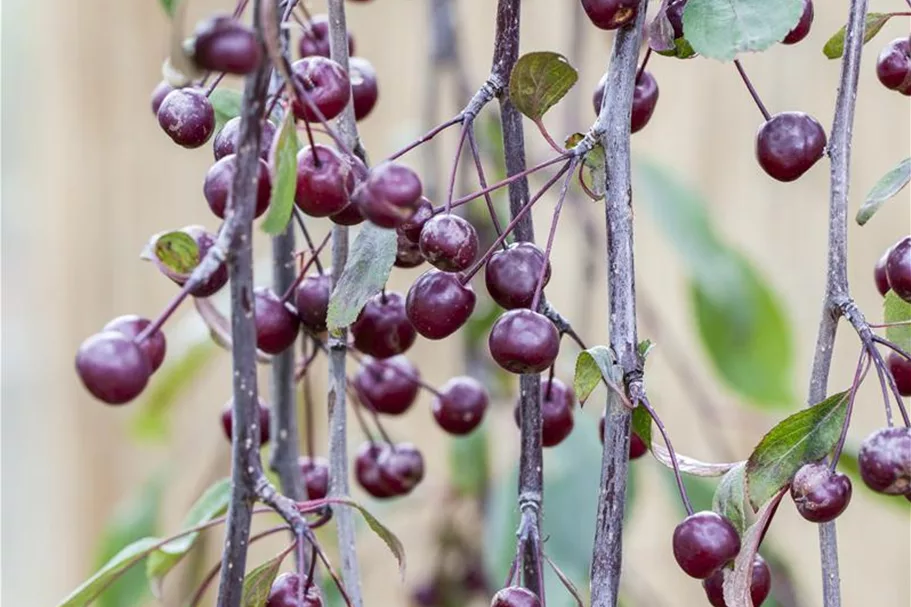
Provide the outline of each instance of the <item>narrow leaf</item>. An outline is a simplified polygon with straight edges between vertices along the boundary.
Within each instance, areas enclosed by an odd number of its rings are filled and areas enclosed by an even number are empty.
[[[166,544],[151,554],[147,563],[146,573],[154,593],[160,597],[161,584],[165,575],[178,564],[183,557],[191,550],[199,535],[198,531],[181,537]],[[230,500],[231,490],[230,479],[225,478],[218,481],[209,487],[190,509],[185,518],[181,529],[187,529],[212,520],[226,512]]]
[[[348,326],[356,320],[362,308],[372,296],[379,292],[387,281],[396,256],[397,242],[395,231],[378,227],[371,223],[365,223],[354,242],[346,265],[329,301],[327,320],[329,331],[335,331]]]
[[[57,607],[83,607],[92,601],[126,570],[139,562],[145,557],[160,543],[160,539],[152,537],[147,537],[136,541],[124,548],[109,560],[106,564],[62,601]]]
[[[469,435],[462,437],[454,437],[450,440],[449,459],[450,480],[455,490],[462,496],[478,498],[483,497],[489,483],[490,473],[490,462],[488,432],[485,424]]]
[[[866,200],[858,211],[856,218],[858,224],[863,225],[871,218],[886,201],[896,195],[911,181],[911,158],[906,158],[887,173],[877,182],[867,195]]]
[[[866,14],[864,37],[864,44],[872,39],[882,28],[886,23],[895,14],[891,13],[871,13]],[[823,49],[825,56],[830,59],[835,59],[843,57],[846,32],[846,28],[844,25],[840,30],[833,35],[826,43]]]
[[[224,124],[233,118],[240,116],[242,104],[242,94],[237,90],[220,87],[213,90],[209,97],[209,100],[213,107],[215,113],[216,123],[216,132],[220,131]]]
[[[199,262],[199,248],[195,240],[188,234],[182,231],[171,231],[157,236],[152,247],[152,253],[159,262],[172,272],[183,275],[191,272]]]
[[[310,508],[318,508],[328,504],[337,504],[354,508],[359,512],[367,524],[374,533],[383,540],[398,562],[399,572],[404,580],[406,565],[406,558],[403,545],[396,535],[371,514],[367,509],[351,498],[336,497],[317,500],[313,500],[307,503]]]
[[[596,386],[604,379],[612,381],[613,371],[613,357],[609,348],[605,346],[595,346],[580,353],[576,360],[574,380],[574,389],[580,403],[584,404]]]
[[[175,8],[176,0],[159,0],[159,3],[164,11],[169,17],[173,16]]]
[[[748,510],[745,506],[745,462],[741,462],[726,473],[721,479],[713,497],[712,510],[730,520],[740,535],[744,534],[749,522]]]
[[[797,23],[802,13],[802,0],[689,0],[683,14],[683,26],[686,39],[695,51],[703,56],[725,61],[731,60],[739,53],[749,51],[762,51],[781,41]]]
[[[748,459],[746,467],[746,481],[749,498],[754,511],[770,499],[783,487],[789,484],[795,473],[804,464],[822,459],[833,449],[840,435],[846,416],[848,392],[844,391],[831,396],[819,403],[792,415],[781,422],[765,435]]]
[[[898,323],[911,321],[911,303],[904,301],[900,297],[890,290],[884,299],[883,307],[884,323]],[[907,352],[911,352],[911,324],[904,324],[886,328],[886,335],[887,339]]]
[[[542,554],[543,557],[568,592],[572,597],[578,607],[584,607],[584,603],[578,590],[567,575],[558,567],[550,557],[545,554]]]
[[[274,235],[279,234],[284,231],[290,220],[293,210],[297,176],[297,157],[299,146],[293,112],[286,112],[280,131],[274,142],[270,155],[271,177],[271,195],[268,213],[262,224],[262,228],[266,233]]]
[[[652,439],[652,419],[648,412],[643,406],[639,405],[633,411],[632,416],[631,427],[632,431],[642,439],[647,446],[651,447]]]
[[[728,607],[753,607],[750,590],[752,579],[753,563],[767,528],[771,521],[786,490],[780,490],[762,507],[755,522],[746,530],[741,539],[741,548],[735,560],[733,570],[725,569],[723,590],[725,602]]]
[[[722,476],[738,465],[744,462],[725,462],[719,463],[707,462],[679,453],[675,453],[678,465],[681,471],[691,476],[698,477],[705,477],[709,478]],[[667,468],[672,469],[673,465],[669,452],[663,444],[654,441],[651,445],[652,453],[656,459]]]
[[[510,75],[509,88],[510,99],[518,110],[531,119],[537,121],[571,89],[578,79],[578,73],[569,63],[565,57],[557,53],[544,51],[528,53],[519,58]]]
[[[282,563],[287,553],[283,552],[257,567],[245,576],[243,584],[241,603],[242,607],[263,607],[267,600],[273,583],[278,575]]]

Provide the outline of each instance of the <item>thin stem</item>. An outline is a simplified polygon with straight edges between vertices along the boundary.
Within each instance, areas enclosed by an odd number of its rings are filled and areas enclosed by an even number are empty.
[[[474,131],[473,124],[468,133],[468,140],[470,149],[475,163],[479,186],[483,189],[488,186]],[[497,236],[501,236],[503,233],[493,200],[489,192],[484,194],[486,203],[491,220]],[[507,245],[503,244],[504,248]]]
[[[289,302],[296,290],[306,276],[308,271],[312,264],[319,264],[318,256],[331,239],[332,235],[330,231],[324,238],[319,247],[315,249],[311,258],[304,264],[291,284],[285,290],[280,300],[284,303]]]
[[[894,327],[911,325],[911,320],[907,320],[903,321],[899,321],[887,323],[883,323],[877,324],[870,323],[867,325],[871,328],[887,328]]]
[[[841,432],[839,439],[835,446],[829,467],[832,472],[836,471],[837,464],[844,446],[851,420],[856,396],[858,390],[865,377],[870,366],[871,359],[866,348],[862,348],[858,360],[854,377],[848,397],[845,420]]]
[[[224,72],[223,72],[218,74],[218,75],[207,88],[205,94],[208,98],[214,91],[226,75]]]
[[[302,378],[302,395],[305,430],[305,447],[307,454],[312,462],[315,457],[315,435],[314,404],[311,374],[305,372]],[[319,351],[315,344],[313,344],[313,351],[305,361],[307,364],[315,358]],[[307,344],[310,340],[305,339],[302,346],[305,356]]]
[[[878,367],[882,367],[885,372],[885,376],[889,386],[894,396],[901,415],[906,426],[911,426],[911,420],[903,401],[902,396],[899,391],[893,375],[888,369],[887,365],[880,352],[874,346],[870,345],[868,351],[872,357],[874,364]]]
[[[451,212],[455,187],[455,183],[463,148],[469,132],[471,129],[471,121],[464,121],[462,127],[458,143],[454,157],[453,165],[450,174],[446,202],[446,213]]]
[[[890,349],[911,362],[911,353],[909,353],[893,342],[879,336],[874,335],[872,338],[873,341],[882,345]],[[871,327],[874,325],[870,325]]]
[[[684,506],[689,516],[693,514],[693,509],[686,490],[679,467],[678,459],[662,421],[648,400],[647,396],[643,395],[639,401],[639,405],[644,407],[658,428],[661,434],[668,451],[677,485]]]
[[[312,254],[315,259],[315,263],[317,270],[320,275],[324,274],[324,269],[319,259],[319,253],[322,249],[322,246],[318,249],[314,247],[314,242],[311,237],[307,228],[304,213],[295,204],[294,211],[294,215],[303,236]]]
[[[767,121],[772,117],[766,108],[748,76],[745,71],[739,59],[735,59],[734,62],[735,66],[739,73],[750,94],[766,121]]]
[[[889,371],[874,362],[874,366],[876,370],[881,389],[888,427],[893,427],[894,423],[891,402],[885,376]]]
[[[542,117],[534,121],[540,133],[551,148],[561,154],[566,152],[565,148],[554,141],[544,123]]]
[[[410,151],[429,141],[439,134],[455,124],[460,124],[464,117],[460,114],[451,119],[435,127],[413,142],[391,155],[387,160],[391,161],[396,160]]]
[[[652,48],[649,46],[647,49],[641,64],[637,72],[636,77],[636,85],[640,82],[643,74],[646,68],[646,66],[652,54]]]
[[[190,280],[184,283],[181,289],[172,299],[158,317],[133,339],[136,344],[141,343],[161,329],[164,324],[173,314],[184,300],[189,296],[190,292],[194,286]]]
[[[539,273],[533,298],[530,308],[532,310],[538,310],[543,290],[546,275],[549,269],[550,261],[550,257],[559,221],[560,213],[562,209],[574,170],[579,161],[575,158],[570,161],[567,174],[565,178],[560,192],[558,201],[553,212],[553,216],[544,254],[544,262]]]

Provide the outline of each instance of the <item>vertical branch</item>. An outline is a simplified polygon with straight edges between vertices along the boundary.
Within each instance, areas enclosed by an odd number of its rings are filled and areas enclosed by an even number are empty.
[[[608,159],[606,181],[607,265],[610,344],[623,375],[624,384],[630,400],[635,404],[643,392],[640,361],[637,350],[637,342],[630,148],[630,119],[642,28],[646,17],[647,0],[641,0],[636,21],[618,30],[614,42],[601,111],[591,133],[599,138]],[[592,607],[613,607],[617,606],[622,558],[622,536],[627,476],[631,411],[612,392],[608,398],[605,424],[601,479],[592,562],[591,589]]]
[[[831,130],[828,151],[831,161],[826,290],[812,367],[808,398],[810,405],[825,399],[839,317],[853,304],[850,299],[847,276],[847,215],[851,143],[867,5],[867,0],[851,0],[846,29],[845,44],[833,125]],[[836,527],[834,522],[819,524],[819,539],[824,601],[825,607],[840,607],[841,603]]]
[[[330,496],[343,497],[349,495],[347,438],[346,368],[347,330],[342,330],[329,337],[329,432]],[[334,507],[333,512],[336,521],[343,582],[353,607],[362,607],[353,514],[350,508]],[[343,0],[329,0],[330,52],[332,59],[348,70],[348,50],[346,18]],[[334,290],[347,261],[349,245],[348,230],[346,226],[335,225],[332,229],[332,286]],[[352,150],[361,151],[354,115],[353,105],[350,101],[337,121],[336,126],[342,142]]]
[[[236,607],[240,605],[253,502],[256,497],[255,485],[256,473],[260,472],[256,364],[256,336],[254,320],[253,297],[252,224],[259,171],[259,158],[265,100],[270,72],[269,63],[265,58],[254,74],[247,78],[244,89],[236,167],[231,200],[223,230],[228,235],[226,257],[230,278],[233,378],[232,492],[227,521],[225,543],[220,579],[218,603],[220,607]],[[259,7],[261,0],[254,0],[253,25],[262,46],[263,32]]]

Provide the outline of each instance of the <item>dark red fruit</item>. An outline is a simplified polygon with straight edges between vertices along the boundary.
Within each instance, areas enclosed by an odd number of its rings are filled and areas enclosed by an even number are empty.
[[[351,82],[354,111],[356,120],[361,120],[369,115],[373,109],[378,99],[378,88],[376,72],[369,60],[359,57],[349,57],[349,77]]]
[[[320,333],[327,330],[327,314],[331,288],[331,272],[327,267],[322,274],[312,273],[303,279],[297,289],[295,296],[295,306],[301,323],[309,332]]]
[[[269,442],[270,436],[270,410],[260,401],[258,404],[258,422],[260,433],[260,444],[263,445]],[[224,434],[229,442],[232,440],[233,424],[232,401],[229,401],[222,410],[221,419],[222,427]]]
[[[790,31],[782,41],[783,44],[790,45],[798,43],[808,35],[814,18],[814,9],[812,0],[803,0],[803,8],[802,13],[798,22]]]
[[[205,281],[190,291],[191,296],[202,298],[212,296],[220,290],[227,282],[229,278],[227,267],[223,262]],[[187,226],[181,230],[194,238],[198,247],[200,261],[205,258],[209,250],[215,244],[215,236],[207,231],[201,226]],[[188,277],[178,277],[169,275],[176,283],[182,286]]]
[[[115,331],[121,333],[132,340],[138,336],[151,324],[151,320],[134,315],[123,315],[112,320],[104,326],[103,331]],[[138,345],[149,361],[152,373],[162,365],[166,352],[166,341],[165,336],[159,329],[138,344]]]
[[[309,22],[305,23],[305,29],[299,41],[299,53],[302,58],[316,55],[330,58],[329,23],[327,15],[314,15]],[[350,32],[347,33],[348,41],[349,56],[354,54],[354,41]]]
[[[352,165],[330,147],[319,144],[312,148],[308,146],[298,153],[297,180],[295,199],[297,206],[305,213],[314,217],[326,217],[340,212],[348,206],[355,183]],[[314,158],[314,150],[318,162]]]
[[[502,589],[495,594],[491,602],[491,607],[541,607],[541,600],[532,592],[524,588],[517,586],[511,586]]]
[[[149,358],[133,340],[121,332],[107,330],[89,337],[81,344],[77,352],[75,362],[77,372],[86,388],[98,399],[108,404],[117,405],[129,402],[141,393],[146,385],[152,372]]]
[[[902,299],[907,302],[911,303],[911,236],[907,236],[895,245],[894,245],[889,254],[886,265],[886,274],[891,290]]]
[[[412,268],[420,266],[425,260],[418,244],[412,241],[399,229],[397,231],[397,246],[396,257],[394,265],[401,268]]]
[[[302,480],[307,492],[307,499],[312,500],[323,499],[328,495],[329,483],[329,466],[328,461],[320,457],[311,458],[307,456],[301,456],[298,460],[298,464],[301,470]]]
[[[254,289],[255,320],[257,339],[257,347],[264,352],[271,354],[279,354],[295,343],[298,334],[300,321],[297,315],[270,289],[263,287]]]
[[[407,317],[405,309],[405,298],[398,292],[384,292],[376,295],[367,302],[357,319],[350,327],[355,346],[358,350],[375,358],[385,359],[407,351],[415,341],[416,332]]]
[[[379,473],[384,484],[397,495],[404,495],[411,492],[420,482],[424,476],[424,462],[421,452],[411,443],[399,443],[381,453],[378,459]]]
[[[411,594],[411,601],[418,607],[441,607],[442,603],[441,594],[438,583],[434,580],[420,584]]]
[[[911,491],[911,429],[904,427],[882,428],[873,433],[864,440],[859,451],[858,460],[861,476],[869,488],[876,492],[892,495],[908,495]]]
[[[425,223],[421,233],[419,242],[422,255],[430,264],[441,270],[449,272],[458,272],[469,268],[477,256],[478,248],[478,239],[476,230],[468,221],[456,215],[450,214],[442,214],[433,217]]]
[[[571,432],[574,426],[573,406],[575,397],[572,389],[558,379],[554,378],[550,380],[542,380],[540,401],[542,430],[542,446],[547,447],[552,447],[561,443]],[[518,400],[514,409],[514,416],[517,426],[521,427],[520,410],[521,400]]]
[[[351,226],[359,224],[363,222],[365,218],[357,204],[349,204],[341,211],[331,216],[329,220],[338,225]]]
[[[789,182],[797,179],[813,166],[823,155],[826,145],[826,136],[822,127],[816,119],[802,112],[783,112],[773,116],[761,126],[757,134],[756,145],[756,155],[760,164],[767,174],[780,181]]]
[[[383,228],[396,228],[414,215],[421,201],[422,185],[416,173],[406,166],[393,162],[384,162],[371,169],[366,180],[357,186],[352,198],[358,205],[362,214],[373,223]]]
[[[771,589],[771,572],[764,559],[758,554],[754,557],[750,590],[751,604],[755,607],[760,607],[767,597]],[[703,586],[710,604],[714,607],[727,607],[723,594],[724,569],[720,569],[703,581]]]
[[[630,435],[629,452],[629,460],[639,459],[649,451],[649,447],[643,439],[637,434],[631,431]],[[599,421],[599,435],[602,445],[604,441],[605,420],[605,416],[603,413]]]
[[[515,309],[505,313],[494,323],[489,336],[488,343],[490,352],[495,361],[506,370],[515,373],[539,373],[550,367],[554,362],[559,352],[560,335],[554,325],[546,316],[527,309]]]
[[[426,198],[422,197],[414,214],[400,225],[398,229],[410,240],[416,243],[419,243],[424,224],[433,216],[433,207],[430,201]]]
[[[799,469],[792,481],[790,492],[796,507],[801,516],[811,522],[822,523],[831,521],[838,517],[845,509],[849,503],[852,495],[852,485],[849,478],[845,475],[837,472],[833,473],[825,463],[811,463],[803,466]]]
[[[323,603],[316,585],[312,581],[309,588],[305,588],[303,603],[297,602],[301,584],[306,585],[306,581],[302,581],[300,576],[295,573],[286,572],[278,576],[272,584],[265,607],[323,607]]]
[[[887,363],[889,370],[892,374],[899,394],[906,397],[911,396],[911,361],[896,352],[891,352],[887,359]]]
[[[395,492],[385,483],[381,475],[379,460],[390,447],[384,443],[378,443],[366,442],[361,445],[355,458],[355,478],[364,490],[375,498],[386,498],[394,496]]]
[[[505,250],[498,251],[491,256],[486,265],[485,280],[487,290],[496,303],[506,309],[527,308],[531,305],[537,284],[545,259],[544,252],[533,243],[521,242],[512,244]],[[551,274],[549,261],[544,278],[544,286],[548,284]]]
[[[458,275],[433,269],[419,276],[409,289],[406,300],[406,311],[409,319],[419,334],[429,339],[439,340],[449,336],[465,324],[474,309],[476,297],[470,285],[462,285]]]
[[[475,429],[481,422],[489,403],[488,396],[483,386],[477,381],[470,377],[462,376],[453,378],[441,387],[438,395],[434,400],[432,407],[433,415],[437,422],[446,432],[456,435],[464,435]]]
[[[340,64],[321,56],[310,56],[292,63],[292,76],[302,89],[301,93],[307,96],[320,112],[325,120],[330,120],[338,116],[349,102],[351,91],[348,76]],[[297,119],[319,122],[319,116],[304,98],[300,102],[295,98],[291,105]]]
[[[227,15],[218,15],[209,18],[198,24],[194,34],[192,57],[195,64],[202,70],[243,75],[250,73],[257,68],[262,58],[262,52],[253,30]]]
[[[891,248],[886,250],[886,251],[878,261],[874,269],[874,278],[877,290],[884,298],[890,289],[890,288],[886,271],[886,266]]]
[[[911,95],[911,38],[905,36],[893,40],[883,49],[878,57],[876,69],[879,80],[886,88],[897,91],[905,95]]]
[[[166,81],[162,81],[157,84],[152,93],[151,98],[151,106],[153,113],[157,116],[160,107],[165,97],[171,92],[176,89]]]
[[[354,386],[361,401],[376,412],[392,415],[399,415],[407,411],[415,401],[420,387],[419,381],[420,373],[404,356],[396,356],[385,360],[378,360],[367,357],[354,378]]]
[[[168,94],[162,102],[157,113],[158,123],[175,143],[186,148],[197,148],[206,143],[211,136],[215,128],[215,118],[214,109],[205,94],[195,89],[186,88],[175,90]]]
[[[637,14],[638,0],[581,0],[584,9],[589,18],[596,27],[606,30],[613,30],[633,21]]]
[[[211,166],[206,175],[203,188],[203,192],[211,210],[218,217],[224,219],[231,192],[236,171],[236,155],[232,154],[224,157]],[[271,181],[269,168],[266,162],[260,158],[258,163],[259,169],[256,203],[254,214],[254,218],[261,216],[267,209],[270,201],[271,193]]]
[[[239,134],[241,121],[241,117],[235,117],[227,121],[222,128],[215,136],[213,142],[213,148],[215,159],[219,160],[229,155],[236,153],[239,139]],[[268,160],[271,148],[276,131],[275,125],[269,120],[262,120],[262,136],[260,150],[260,157],[264,160]]]
[[[656,79],[647,71],[643,71],[635,86],[631,117],[631,133],[636,133],[645,127],[653,114],[659,95],[659,90]],[[606,79],[606,73],[599,82],[593,95],[593,104],[596,117],[600,112]]]
[[[704,511],[690,515],[676,527],[673,536],[673,550],[675,558],[683,571],[692,577],[699,579],[705,579],[717,571],[728,562],[736,557],[740,549],[740,539],[735,529],[729,520],[711,511]]]

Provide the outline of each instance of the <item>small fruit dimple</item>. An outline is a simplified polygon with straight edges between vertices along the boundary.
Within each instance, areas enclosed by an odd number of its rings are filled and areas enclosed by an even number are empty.
[[[837,472],[833,473],[825,463],[811,463],[800,468],[792,481],[790,492],[797,509],[803,518],[809,521],[819,523],[828,522],[838,517],[846,508],[850,501],[852,493],[852,486],[849,478],[843,474]]]

